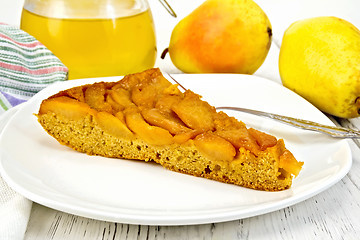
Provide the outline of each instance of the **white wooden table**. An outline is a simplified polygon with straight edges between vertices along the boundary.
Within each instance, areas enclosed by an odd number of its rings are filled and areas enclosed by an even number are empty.
[[[349,173],[339,182],[325,191],[309,199],[287,208],[263,215],[229,222],[186,226],[156,226],[134,225],[101,221],[85,218],[57,211],[34,203],[32,209],[30,218],[25,235],[25,240],[64,239],[183,239],[312,239],[360,239],[360,141],[348,140],[353,154],[353,164]],[[280,45],[282,32],[288,23],[302,16],[331,15],[337,15],[351,21],[359,28],[360,22],[357,12],[360,4],[355,0],[340,1],[328,0],[315,1],[287,0],[258,0],[257,2],[266,11],[272,22],[276,43]],[[160,52],[166,46],[173,27],[177,20],[169,19],[165,21],[160,20],[167,14],[155,0],[149,0],[152,6],[158,33],[158,47]],[[0,22],[17,23],[22,0],[0,0]],[[273,43],[272,50],[263,66],[256,74],[279,82],[276,64],[278,51]],[[181,19],[202,1],[198,0],[174,1],[169,0]],[[338,123],[343,126],[360,128],[360,118],[349,120],[338,119]],[[169,62],[157,62],[159,66],[170,72],[178,72]],[[280,7],[288,7],[281,11]]]

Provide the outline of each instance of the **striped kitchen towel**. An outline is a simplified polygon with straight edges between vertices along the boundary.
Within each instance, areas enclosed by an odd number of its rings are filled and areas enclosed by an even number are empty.
[[[49,50],[35,38],[16,27],[0,23],[0,114],[10,108],[27,100],[39,91],[51,84],[57,81],[63,81],[67,79],[68,71],[67,67]]]

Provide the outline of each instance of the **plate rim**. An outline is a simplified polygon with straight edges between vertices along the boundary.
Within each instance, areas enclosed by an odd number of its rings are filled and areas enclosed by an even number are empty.
[[[317,189],[310,194],[287,198],[270,205],[270,207],[257,209],[256,211],[245,212],[241,210],[242,214],[232,212],[227,214],[210,214],[210,216],[205,215],[200,217],[187,218],[176,216],[170,217],[168,216],[156,217],[154,222],[154,216],[148,217],[144,216],[140,219],[136,216],[123,214],[122,217],[102,214],[100,210],[94,211],[90,214],[86,209],[80,210],[70,206],[64,206],[64,204],[60,204],[45,198],[24,188],[13,180],[6,171],[3,166],[3,160],[0,154],[0,173],[4,180],[17,192],[33,201],[45,206],[61,211],[78,215],[84,217],[113,222],[119,222],[130,224],[163,225],[171,226],[172,225],[183,225],[202,224],[227,221],[261,215],[267,213],[275,211],[298,203],[304,200],[316,195],[332,186],[343,178],[350,170],[352,163],[352,154],[348,142],[344,139],[339,141],[346,146],[349,156],[346,166],[341,169],[336,175],[337,176],[327,180],[328,183],[324,186]],[[66,89],[69,84],[82,85],[84,81],[87,82],[107,80],[111,81],[117,78],[121,79],[122,77],[118,77],[82,79],[76,83],[61,82],[60,85]],[[38,95],[22,105],[19,109],[20,110],[29,105],[34,104],[39,96],[51,94],[47,92],[53,88],[59,89],[57,87],[51,86],[35,94]],[[278,87],[284,87],[266,78],[250,75],[244,75],[241,77],[250,78],[257,78],[263,80],[268,81],[270,85],[274,83]],[[12,121],[20,111],[16,111],[13,115],[8,123]],[[210,74],[213,75],[234,75],[238,76],[242,74]],[[200,76],[208,74],[186,74],[188,77],[192,75]],[[3,139],[3,133],[7,131],[2,131],[0,138],[0,144]],[[327,117],[323,113],[323,117]],[[3,129],[6,130],[7,126]]]

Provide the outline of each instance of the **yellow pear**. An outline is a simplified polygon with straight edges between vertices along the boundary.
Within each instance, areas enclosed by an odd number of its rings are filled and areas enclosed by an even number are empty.
[[[168,50],[172,61],[177,68],[187,73],[237,73],[252,74],[261,66],[265,59],[271,45],[272,31],[270,21],[264,12],[256,3],[251,0],[207,0],[191,13],[180,21],[174,28],[172,33]]]
[[[280,49],[279,62],[279,70],[283,85],[302,96],[322,111],[332,115],[344,118],[350,118],[359,116],[360,100],[360,31],[350,23],[342,19],[334,17],[316,17],[295,22],[285,31]]]

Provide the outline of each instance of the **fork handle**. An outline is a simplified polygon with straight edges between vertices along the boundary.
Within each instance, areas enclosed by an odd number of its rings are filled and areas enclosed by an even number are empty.
[[[215,109],[222,110],[220,109],[227,110],[231,110],[244,112],[273,119],[289,125],[303,129],[321,132],[336,138],[360,138],[360,131],[352,129],[342,127],[338,127],[325,125],[310,121],[296,118],[289,117],[271,113],[264,112],[256,110],[249,109],[237,107],[218,107]]]

